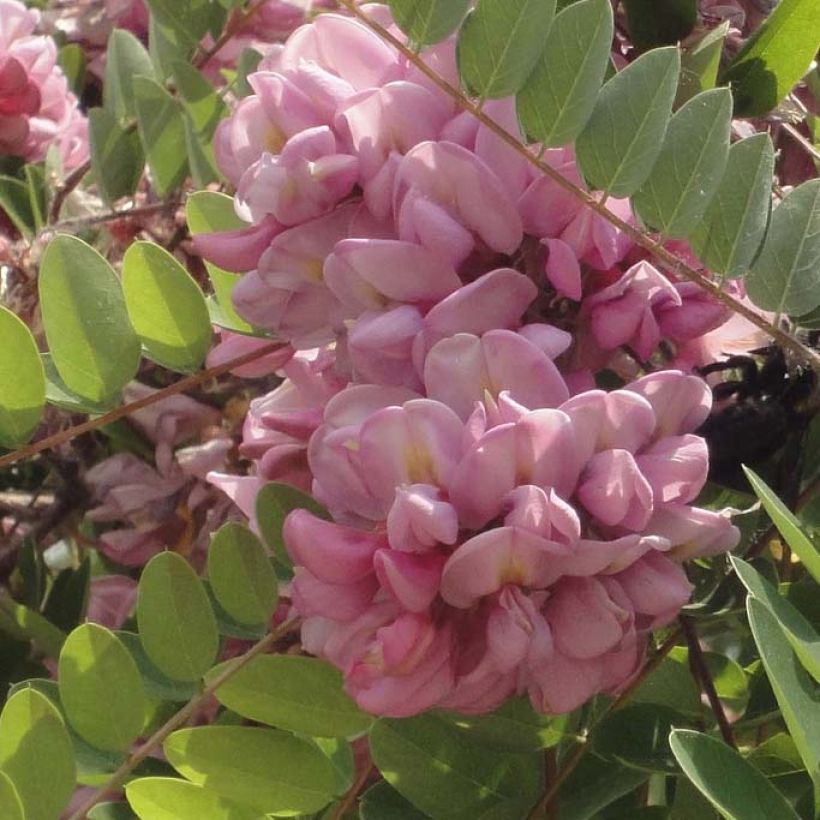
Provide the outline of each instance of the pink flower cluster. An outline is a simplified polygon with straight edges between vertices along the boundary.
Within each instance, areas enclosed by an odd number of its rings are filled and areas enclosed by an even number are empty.
[[[39,22],[39,12],[28,9],[17,0],[0,0],[0,154],[20,157],[30,162],[43,160],[50,146],[56,145],[64,167],[69,170],[83,163],[88,155],[87,120],[79,110],[77,98],[68,88],[66,78],[57,63],[57,46],[50,37],[34,34]]]
[[[243,100],[217,133],[217,159],[237,188],[236,211],[251,224],[239,232],[197,236],[198,249],[218,265],[247,272],[234,291],[234,305],[247,320],[289,343],[298,352],[283,368],[284,383],[251,404],[240,452],[257,463],[255,476],[210,475],[252,518],[254,495],[266,480],[284,481],[312,491],[334,516],[330,523],[299,509],[287,518],[284,537],[296,569],[290,592],[306,649],[338,665],[356,702],[373,713],[403,717],[437,705],[472,712],[491,710],[511,695],[527,693],[538,710],[565,713],[598,692],[617,692],[639,668],[648,632],[672,620],[691,593],[681,561],[730,549],[739,536],[726,515],[691,506],[707,478],[706,444],[694,432],[710,412],[711,394],[700,378],[666,369],[629,381],[668,346],[685,345],[725,321],[725,313],[697,292],[660,274],[611,223],[592,213],[465,113],[360,22],[329,12],[300,28],[250,81],[255,94]],[[440,75],[455,81],[454,43],[446,42],[421,53]],[[549,164],[580,184],[571,149],[545,152]],[[509,129],[517,131],[512,100],[499,100],[484,108]],[[608,367],[629,383],[612,393],[595,389],[595,374]],[[361,7],[400,36],[383,4]],[[630,219],[629,203],[610,200],[609,206]]]

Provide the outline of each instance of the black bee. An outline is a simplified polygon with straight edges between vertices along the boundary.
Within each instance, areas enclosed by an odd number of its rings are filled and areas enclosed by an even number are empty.
[[[782,488],[783,496],[795,496],[799,488],[800,475],[799,464],[803,441],[811,419],[819,408],[816,399],[818,380],[816,373],[809,364],[793,365],[780,346],[773,345],[750,351],[749,355],[736,355],[699,369],[700,375],[732,371],[736,376],[716,384],[712,389],[717,408],[697,431],[707,442],[710,454],[710,480],[731,488],[748,491],[749,487],[741,468],[743,464],[760,473],[773,486]]]

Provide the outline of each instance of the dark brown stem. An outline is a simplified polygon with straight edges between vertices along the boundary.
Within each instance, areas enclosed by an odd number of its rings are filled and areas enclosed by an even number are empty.
[[[125,417],[138,410],[156,403],[168,397],[182,393],[238,367],[261,358],[282,348],[282,344],[272,342],[263,347],[227,362],[192,375],[129,404],[123,405],[100,416],[33,443],[0,457],[0,469],[48,449],[54,448],[83,434],[94,430]]]
[[[717,722],[724,741],[733,749],[737,748],[733,733],[703,656],[696,630],[693,622],[689,617],[682,615],[679,619],[683,633],[686,639],[689,651],[689,663],[694,677],[706,695]]]
[[[609,210],[590,193],[579,188],[542,160],[518,139],[485,113],[459,90],[442,78],[408,47],[356,6],[353,0],[339,0],[340,4],[386,42],[390,44],[440,89],[454,100],[461,109],[470,113],[503,142],[523,157],[562,188],[628,236],[634,243],[653,255],[667,271],[694,282],[720,302],[745,318],[781,345],[792,351],[801,359],[820,372],[820,355],[766,320],[754,310],[723,291],[720,285],[687,264],[680,258]]]
[[[124,219],[136,218],[155,214],[178,207],[180,203],[178,199],[174,199],[130,209],[114,210],[91,216],[63,220],[49,226],[46,230],[50,232],[80,229],[98,224]]]
[[[80,183],[91,168],[91,161],[89,159],[72,171],[65,179],[62,185],[57,189],[49,211],[48,220],[49,225],[57,221],[63,205],[70,194]]]

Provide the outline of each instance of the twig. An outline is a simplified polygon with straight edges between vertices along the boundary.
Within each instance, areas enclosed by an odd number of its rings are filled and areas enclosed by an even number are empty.
[[[198,694],[193,697],[145,742],[140,745],[112,775],[107,782],[91,794],[87,800],[67,820],[84,820],[88,812],[107,795],[121,786],[131,772],[157,748],[174,730],[183,725],[202,704],[216,692],[218,688],[256,657],[264,652],[295,626],[297,619],[292,618],[267,635],[243,655],[237,658],[216,677]]]
[[[723,739],[733,750],[737,748],[733,733],[719,698],[704,658],[694,624],[688,616],[681,615],[679,620],[688,645],[690,667],[693,675],[704,691],[717,721]]]
[[[328,820],[341,820],[347,812],[353,805],[358,795],[366,783],[371,773],[375,767],[373,762],[370,760],[363,767],[361,772],[351,787],[337,804]]]
[[[815,146],[810,143],[792,124],[783,122],[781,126],[815,161],[820,162],[820,153]]]
[[[241,29],[256,12],[265,4],[268,0],[257,0],[245,10],[237,10],[234,15],[212,47],[206,51],[199,51],[192,60],[192,65],[198,69],[203,68]]]
[[[178,207],[181,202],[178,198],[129,209],[114,210],[94,215],[63,220],[48,226],[40,233],[61,231],[81,228],[107,222],[151,215]]]
[[[394,47],[441,90],[453,99],[461,109],[470,113],[495,135],[562,188],[624,233],[637,245],[655,256],[668,271],[694,282],[720,302],[745,318],[783,346],[791,350],[820,373],[820,356],[784,331],[768,322],[749,307],[723,291],[720,286],[659,244],[609,210],[589,193],[579,188],[529,150],[519,139],[488,116],[459,90],[442,78],[415,53],[386,29],[359,9],[352,0],[339,0],[340,4],[382,39]]]
[[[131,403],[123,405],[95,418],[57,433],[0,457],[0,469],[48,449],[52,449],[83,434],[102,427],[145,407],[152,405],[168,397],[182,393],[212,379],[283,348],[283,344],[271,342],[263,347],[229,361],[184,378],[177,382]]]
[[[57,189],[49,211],[48,219],[48,223],[53,223],[57,221],[63,205],[66,199],[79,184],[91,168],[91,160],[89,159],[72,171],[65,179],[62,185]]]

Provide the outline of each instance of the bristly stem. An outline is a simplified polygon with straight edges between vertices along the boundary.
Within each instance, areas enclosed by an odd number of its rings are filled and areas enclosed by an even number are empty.
[[[534,154],[515,136],[486,114],[457,88],[441,77],[416,54],[386,29],[359,9],[353,0],[339,0],[340,4],[383,40],[395,48],[441,90],[455,101],[461,109],[471,114],[501,140],[561,187],[629,237],[633,242],[653,255],[667,271],[694,282],[720,302],[745,318],[781,345],[791,350],[801,359],[820,372],[820,356],[778,327],[774,326],[749,307],[723,291],[719,285],[642,232],[610,211],[590,193],[579,188]]]

